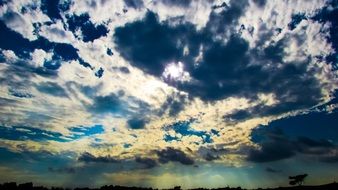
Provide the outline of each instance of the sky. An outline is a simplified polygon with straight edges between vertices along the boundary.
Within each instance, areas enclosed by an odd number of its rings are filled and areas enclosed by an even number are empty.
[[[179,185],[185,188],[239,186],[249,188],[283,186],[288,185],[288,176],[308,173],[306,184],[318,184],[329,183],[338,179],[338,58],[338,0],[310,0],[306,1],[280,0],[226,0],[222,1],[202,0],[80,0],[0,0],[0,182],[15,181],[19,183],[31,181],[38,185],[72,187],[97,187],[108,184],[163,188]]]

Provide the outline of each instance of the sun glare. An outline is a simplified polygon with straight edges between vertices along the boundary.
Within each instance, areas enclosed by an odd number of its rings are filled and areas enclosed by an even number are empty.
[[[167,65],[162,75],[166,80],[183,81],[189,81],[190,79],[190,74],[188,72],[184,71],[184,66],[182,62],[177,62],[179,63],[171,63]]]

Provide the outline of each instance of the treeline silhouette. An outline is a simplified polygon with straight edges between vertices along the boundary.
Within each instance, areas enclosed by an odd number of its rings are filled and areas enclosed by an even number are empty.
[[[70,189],[72,188],[53,187],[49,188],[41,186],[34,186],[32,182],[20,184],[18,184],[15,182],[10,182],[6,183],[0,184],[0,190],[156,190],[158,189],[148,188],[134,187],[107,185],[103,186],[99,188],[78,188]],[[338,183],[334,182],[329,184],[314,186],[301,186],[303,185],[288,187],[266,188],[265,189],[261,188],[257,188],[256,190],[289,190],[287,189],[294,190],[338,190]],[[210,190],[245,190],[240,187],[239,187],[226,187],[222,188],[216,188]],[[177,186],[170,189],[165,189],[168,190],[181,190],[181,186]],[[208,190],[210,189],[204,188],[194,188],[190,190]]]

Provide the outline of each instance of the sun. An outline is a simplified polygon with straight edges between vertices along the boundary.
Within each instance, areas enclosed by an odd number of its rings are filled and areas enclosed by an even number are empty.
[[[175,81],[179,81],[184,82],[189,81],[191,78],[189,73],[184,70],[184,64],[181,62],[176,62],[178,63],[172,62],[174,63],[170,63],[166,66],[162,75],[165,80]]]

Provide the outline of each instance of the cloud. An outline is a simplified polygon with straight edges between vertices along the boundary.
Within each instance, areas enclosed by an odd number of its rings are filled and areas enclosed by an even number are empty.
[[[169,96],[167,96],[167,98],[163,104],[161,105],[161,109],[158,114],[161,115],[162,115],[168,111],[169,116],[177,116],[180,112],[184,110],[185,106],[186,103],[188,102],[187,97],[186,95],[182,94],[174,93],[173,95]]]
[[[338,41],[338,37],[335,32],[338,26],[338,23],[336,18],[338,14],[338,10],[337,8],[333,8],[333,4],[330,4],[333,2],[328,2],[328,4],[320,10],[316,12],[318,13],[311,18],[321,23],[325,23],[324,24],[328,22],[332,25],[331,26],[329,29],[329,31],[330,35],[328,35],[329,43],[330,41],[332,45],[335,50],[335,52],[338,52],[338,47],[337,43]],[[337,62],[338,60],[337,61],[338,58],[332,54],[326,59],[326,60],[331,63]]]
[[[93,162],[94,163],[98,162],[107,163],[117,163],[120,161],[116,159],[108,155],[109,156],[97,156],[97,157],[88,152],[86,152],[82,153],[78,158],[78,161],[82,161],[83,162],[89,163]]]
[[[120,72],[126,74],[130,74],[130,69],[129,71],[128,67],[123,66],[121,67],[112,67],[112,69]]]
[[[292,20],[288,25],[289,29],[291,30],[295,29],[298,24],[303,20],[306,19],[305,15],[303,14],[296,14],[292,15]]]
[[[320,161],[326,162],[330,162],[330,160],[334,162],[336,155],[332,154],[336,151],[338,147],[329,141],[323,140],[319,140],[319,141],[303,137],[298,138],[297,140],[293,140],[282,137],[275,137],[259,145],[262,147],[259,149],[251,149],[248,154],[247,160],[254,162],[270,162],[290,158],[300,153],[308,156],[316,158]]]
[[[207,153],[204,158],[206,161],[211,161],[219,159],[220,157],[216,155],[217,156],[210,154],[212,153]]]
[[[269,162],[284,159],[289,158],[295,155],[294,144],[288,140],[282,137],[278,136],[274,137],[268,141],[262,144],[260,149],[251,149],[248,155],[247,160],[254,162]]]
[[[40,37],[34,41],[30,41],[24,38],[18,33],[15,32],[9,28],[1,21],[0,22],[1,33],[2,32],[7,34],[5,38],[3,37],[0,39],[4,42],[0,44],[0,48],[7,50],[12,50],[18,57],[23,58],[29,58],[29,55],[27,55],[27,52],[32,52],[37,49],[41,49],[46,52],[53,51],[54,55],[53,57],[54,61],[58,61],[56,60],[61,59],[64,61],[79,60],[79,63],[85,67],[91,67],[91,65],[79,57],[78,53],[78,49],[74,48],[72,45],[64,43],[59,43],[51,42],[47,39],[43,37]],[[48,62],[46,65],[47,69],[53,69],[50,67],[48,67]],[[11,43],[16,40],[16,43]],[[54,69],[54,70],[59,68],[59,66]]]
[[[235,30],[240,18],[244,13],[247,2],[231,2],[230,7],[226,8],[220,12],[212,12],[206,27],[199,31],[188,23],[181,22],[173,26],[165,22],[160,22],[155,13],[148,12],[143,20],[128,23],[124,26],[115,29],[114,38],[117,48],[121,55],[133,65],[149,74],[160,77],[165,70],[165,66],[171,62],[182,61],[191,77],[191,82],[171,82],[167,84],[189,93],[189,96],[198,97],[207,101],[215,101],[233,96],[246,97],[252,99],[257,99],[257,93],[273,93],[279,103],[272,105],[259,105],[249,110],[243,110],[228,116],[231,118],[237,120],[282,114],[291,111],[309,108],[320,103],[323,99],[320,80],[314,76],[318,69],[308,67],[312,62],[311,58],[300,61],[284,61],[285,50],[288,42],[297,38],[301,44],[305,42],[296,35],[289,35],[275,42],[270,42],[262,37],[262,42],[252,49],[249,43]],[[225,41],[211,37],[220,34],[225,31],[229,31],[234,34],[225,37]],[[200,63],[194,63],[194,60],[198,55],[201,48],[202,56]],[[186,46],[189,50],[188,56],[183,53]],[[303,92],[310,95],[304,99]],[[129,36],[134,36],[131,43]],[[133,46],[134,42],[141,46]],[[263,47],[264,42],[268,44]]]
[[[156,76],[161,76],[165,65],[179,57],[183,52],[183,47],[177,48],[176,46],[177,42],[176,38],[181,34],[180,29],[173,29],[166,25],[161,25],[155,13],[148,11],[144,19],[144,20],[126,24],[125,26],[116,28],[115,30],[114,37],[115,42],[117,45],[118,50],[125,59],[129,60],[132,65],[139,67],[146,72],[152,74]],[[134,43],[140,44],[134,48],[130,45]]]
[[[66,28],[64,28],[64,23],[58,20],[54,23],[49,25],[43,25],[39,27],[39,35],[40,35],[53,42],[62,43],[74,43],[76,40],[72,32],[73,31],[66,30]]]
[[[115,93],[111,93],[107,95],[100,96],[93,96],[92,92],[92,88],[89,88],[84,90],[85,93],[89,92],[89,97],[91,97],[92,102],[85,105],[88,111],[94,115],[98,116],[102,115],[109,114],[119,117],[123,116],[127,119],[127,123],[130,128],[138,129],[144,127],[148,120],[145,116],[145,114],[149,113],[151,109],[150,105],[143,101],[137,98],[130,96],[125,96],[123,89]]]
[[[220,12],[218,12],[212,11],[209,16],[209,19],[206,25],[206,30],[216,34],[217,35],[223,34],[225,30],[226,31],[231,31],[232,33],[236,33],[236,31],[234,31],[235,27],[238,23],[238,20],[242,15],[245,11],[248,5],[248,1],[246,0],[242,0],[238,1],[231,1],[229,2],[229,6],[224,8],[225,9],[220,9]]]
[[[318,125],[315,124],[316,126],[315,132],[307,133],[303,133],[297,128],[301,128],[301,130],[312,130],[311,127],[306,125],[306,120],[302,120],[303,122],[296,128],[291,128],[295,123],[298,117],[305,117],[303,116],[294,116],[294,118],[288,119],[283,119],[272,123],[268,126],[263,126],[254,130],[251,135],[254,142],[258,143],[260,147],[250,149],[248,153],[247,160],[254,162],[270,162],[290,158],[298,155],[302,155],[311,159],[315,159],[324,162],[335,161],[336,153],[338,147],[336,143],[337,139],[336,138],[329,140],[321,138],[322,132],[325,133],[323,129],[318,130]],[[309,114],[314,119],[321,119],[322,116],[317,114]],[[330,118],[335,118],[335,116],[331,114]],[[286,124],[290,125],[290,129],[288,126],[282,126]],[[328,136],[324,137],[328,139]]]
[[[260,7],[264,7],[266,4],[266,0],[253,0],[253,1],[256,5]]]
[[[183,7],[187,7],[191,4],[191,0],[182,0],[184,1],[176,0],[161,0],[160,2],[168,6],[176,6]]]
[[[131,118],[133,119],[129,119],[127,122],[130,128],[133,129],[144,129],[146,124],[148,121],[146,119],[136,118]]]
[[[139,9],[144,7],[144,2],[141,0],[124,0],[124,2],[127,6],[135,9]]]
[[[56,154],[71,152],[75,161],[108,163],[129,160],[145,169],[160,166],[155,170],[172,165],[193,165],[196,161],[212,165],[218,163],[229,166],[246,166],[246,161],[257,162],[269,162],[302,156],[325,162],[335,162],[336,158],[336,121],[327,115],[314,119],[298,114],[320,110],[329,110],[335,116],[336,103],[314,107],[328,101],[334,97],[333,92],[337,87],[335,42],[336,20],[336,10],[328,2],[320,1],[313,2],[233,1],[151,1],[126,0],[117,2],[109,1],[38,1],[30,3],[19,0],[7,2],[0,9],[0,62],[0,114],[1,131],[0,140],[1,147],[20,152],[37,152],[43,150]],[[272,132],[259,142],[254,139],[255,128],[261,125],[283,125],[283,134]],[[291,115],[298,115],[300,120],[294,119],[294,124],[284,123],[279,119],[292,121]],[[187,75],[190,80],[179,80]],[[53,166],[56,171],[63,166]],[[324,129],[318,133],[318,126]]]
[[[56,83],[50,82],[46,82],[39,84],[36,88],[41,92],[47,94],[49,94],[55,96],[63,97],[67,97],[67,92],[61,86]]]
[[[85,14],[77,15],[67,16],[67,21],[70,32],[71,30],[75,36],[82,39],[85,42],[90,42],[103,36],[106,36],[109,31],[106,27],[106,26],[102,24],[98,25],[94,25],[90,20],[90,16],[88,14],[84,13]],[[81,35],[77,35],[77,34],[78,29],[79,30],[81,31]]]
[[[31,40],[37,39],[35,38],[37,37],[33,35],[33,31],[34,29],[32,25],[23,17],[19,14],[18,13],[9,11],[2,16],[1,19],[6,25],[8,27],[17,32],[21,34],[27,38]]]
[[[135,161],[138,163],[139,163],[145,166],[145,168],[149,169],[157,166],[157,164],[156,160],[149,158],[136,157]]]
[[[9,93],[13,96],[21,98],[32,98],[33,96],[32,94],[26,91],[22,90],[9,89]]]
[[[124,106],[118,95],[112,94],[109,95],[105,96],[98,96],[93,99],[93,104],[89,106],[88,105],[88,110],[92,111],[91,112],[100,114],[101,113],[117,113],[124,110]]]
[[[194,164],[194,160],[186,155],[183,151],[169,147],[167,148],[162,150],[156,151],[156,153],[159,158],[158,157],[159,162],[164,164],[170,162],[178,162],[184,165],[192,165]]]
[[[327,140],[322,140],[324,139],[319,140],[315,140],[305,137],[299,137],[297,140],[298,147],[298,151],[305,154],[323,154],[329,152],[332,148],[334,149],[336,145],[334,145],[331,141]]]

